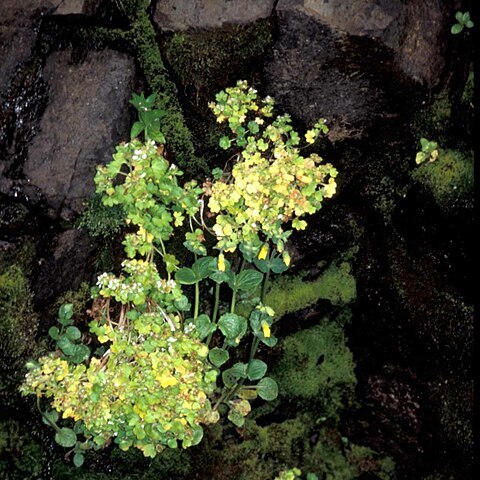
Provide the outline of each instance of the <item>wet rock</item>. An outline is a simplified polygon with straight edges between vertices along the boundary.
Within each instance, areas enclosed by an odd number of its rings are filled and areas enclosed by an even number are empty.
[[[369,37],[379,40],[393,51],[396,64],[409,76],[431,88],[437,84],[445,64],[445,48],[448,37],[447,16],[451,14],[447,3],[440,0],[298,0],[280,0],[277,7],[279,11],[301,11],[315,18],[332,28],[352,35]]]
[[[192,28],[218,28],[228,24],[245,24],[253,22],[259,19],[266,18],[271,15],[274,4],[274,0],[237,0],[233,1],[225,0],[214,0],[193,2],[186,0],[158,0],[156,4],[154,17],[154,21],[159,28],[164,31],[175,31],[186,30]]]
[[[58,6],[53,13],[56,15],[81,14],[92,14],[96,9],[101,2],[101,0],[62,0]]]
[[[382,85],[396,83],[390,72],[392,60],[388,51],[382,44],[365,37],[350,36],[325,24],[298,5],[290,6],[284,3],[278,11],[278,38],[274,45],[271,57],[267,60],[265,69],[268,93],[276,99],[281,109],[289,112],[298,119],[310,125],[322,117],[328,119],[330,141],[335,141],[347,138],[361,138],[375,119],[391,115],[391,107]]]
[[[93,257],[95,249],[87,232],[83,230],[73,229],[69,229],[58,235],[52,248],[52,253],[47,254],[40,262],[41,266],[36,281],[34,282],[35,296],[35,302],[41,306],[46,306],[67,290],[77,290],[83,281],[92,282],[91,274]]]
[[[36,33],[35,29],[44,15],[52,14],[60,0],[23,0],[20,2],[17,0],[3,0],[0,3],[0,98],[4,94],[15,71],[16,67],[28,59],[31,54],[36,38]]]
[[[49,101],[39,126],[39,131],[30,144],[23,172],[28,178],[30,189],[40,189],[47,203],[51,217],[61,216],[66,219],[71,219],[74,214],[81,211],[84,200],[94,192],[93,179],[96,165],[110,161],[115,146],[122,139],[126,139],[130,122],[128,112],[128,100],[131,94],[135,72],[133,60],[124,54],[109,50],[98,52],[90,52],[82,64],[71,64],[69,52],[58,52],[51,55],[47,61],[43,76],[49,87]]]

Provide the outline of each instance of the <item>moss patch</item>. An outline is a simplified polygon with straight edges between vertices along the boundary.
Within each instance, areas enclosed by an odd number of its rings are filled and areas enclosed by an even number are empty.
[[[352,403],[356,384],[353,357],[351,352],[346,345],[346,340],[342,328],[335,322],[323,321],[322,323],[311,328],[298,332],[283,339],[278,347],[281,351],[281,356],[273,368],[272,375],[278,382],[281,396],[291,399],[307,399],[317,405],[316,412],[328,418],[337,417],[343,407]]]
[[[454,150],[447,150],[440,153],[439,158],[433,162],[428,162],[420,166],[413,172],[412,176],[414,180],[429,190],[433,195],[438,205],[443,209],[447,210],[453,207],[459,200],[467,198],[473,195],[474,171],[473,156]]]
[[[326,271],[315,280],[311,281],[305,281],[302,276],[290,277],[280,277],[273,282],[272,287],[266,297],[266,304],[273,306],[277,316],[280,317],[286,314],[295,312],[313,305],[321,299],[328,300],[334,305],[340,305],[347,304],[355,300],[356,296],[356,283],[355,279],[351,273],[351,266],[348,262],[343,262],[338,265],[334,264],[328,267]]]

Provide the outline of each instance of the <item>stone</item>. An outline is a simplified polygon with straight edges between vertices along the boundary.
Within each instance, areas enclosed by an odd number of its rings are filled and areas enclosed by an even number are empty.
[[[61,2],[53,13],[56,15],[84,14],[90,14],[94,13],[95,9],[99,4],[101,0],[62,0]]]
[[[387,109],[384,93],[379,86],[378,62],[388,59],[388,52],[370,47],[371,40],[358,37],[351,37],[324,24],[301,8],[278,10],[278,34],[270,56],[265,63],[266,91],[278,102],[278,111],[288,112],[306,125],[312,125],[320,118],[325,118],[330,129],[329,140],[336,141],[348,138],[360,138],[375,118],[386,113]]]
[[[274,5],[274,0],[201,0],[194,2],[186,0],[158,0],[155,7],[154,20],[155,24],[163,31],[178,31],[196,28],[219,28],[227,24],[247,24],[263,18],[268,18],[272,13]]]
[[[93,194],[95,169],[97,165],[110,161],[115,145],[128,138],[128,129],[130,122],[128,111],[128,100],[133,89],[135,70],[133,59],[125,54],[110,50],[106,50],[99,52],[91,51],[81,64],[73,64],[70,60],[70,53],[66,51],[53,53],[47,60],[43,75],[49,87],[49,102],[40,121],[38,132],[28,147],[28,155],[24,167],[24,173],[28,178],[30,186],[40,190],[46,200],[50,216],[55,217],[59,215],[66,219],[71,219],[74,214],[82,210],[83,201]]]
[[[3,96],[15,71],[16,67],[27,60],[31,54],[36,37],[35,27],[38,25],[43,16],[52,13],[60,0],[23,0],[20,2],[17,0],[3,0],[0,3],[0,97]]]
[[[37,277],[33,283],[35,294],[34,300],[38,307],[47,305],[56,299],[61,294],[69,290],[77,290],[84,281],[91,283],[93,279],[91,277],[93,257],[94,257],[95,247],[86,231],[78,229],[69,229],[59,234],[53,243],[52,251],[39,261],[40,269]]]
[[[369,37],[380,41],[386,46],[392,49],[397,66],[408,76],[430,88],[437,86],[442,71],[445,65],[445,48],[449,33],[446,25],[448,17],[451,13],[441,0],[295,0],[280,0],[277,6],[277,11],[301,11],[334,29],[352,35]]]

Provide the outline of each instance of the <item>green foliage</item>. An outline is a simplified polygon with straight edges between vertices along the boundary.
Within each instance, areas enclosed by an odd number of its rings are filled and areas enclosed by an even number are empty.
[[[115,235],[120,232],[124,221],[124,213],[119,205],[113,208],[105,206],[102,201],[102,196],[99,194],[95,194],[85,202],[85,207],[76,225],[80,228],[85,228],[92,237],[96,238],[100,238],[108,242]]]
[[[297,468],[291,468],[293,469],[283,470],[276,478],[275,476],[275,480],[295,480],[299,479],[301,474],[302,474],[301,470]]]
[[[0,423],[0,477],[5,479],[14,480],[32,480],[41,478],[44,465],[44,460],[41,446],[31,438],[31,431],[26,429],[18,422],[14,420],[2,420]]]
[[[350,404],[353,398],[356,381],[352,354],[346,345],[343,330],[337,323],[323,321],[321,324],[294,334],[281,341],[280,346],[282,353],[272,372],[272,376],[277,380],[280,386],[280,394],[289,398],[306,399],[318,402],[321,406],[322,414],[327,417],[337,417],[340,410],[345,406]]]
[[[474,171],[473,158],[470,154],[464,154],[455,150],[440,150],[438,158],[435,162],[422,165],[412,173],[413,179],[430,190],[439,206],[447,210],[453,206],[458,200],[471,197],[473,194]]]
[[[143,132],[146,141],[151,140],[165,145],[165,138],[160,129],[160,119],[166,115],[166,111],[154,108],[155,106],[156,95],[155,93],[145,98],[143,92],[139,95],[133,94],[130,102],[138,111],[139,118],[133,125],[131,129],[131,139],[137,138]]]
[[[32,351],[35,341],[38,319],[32,308],[32,294],[29,283],[19,265],[14,264],[6,268],[0,276],[0,349],[2,353],[0,360],[0,369],[2,373],[0,383],[0,393],[2,397],[14,393],[15,384],[19,379],[18,374],[21,370],[21,365]]]
[[[427,160],[431,162],[435,161],[438,157],[438,146],[437,142],[428,140],[424,138],[420,138],[420,144],[422,149],[416,155],[415,161],[417,165],[421,164]]]
[[[220,138],[220,144],[225,150],[234,145],[239,159],[230,172],[225,172],[225,178],[212,184],[209,206],[210,212],[218,214],[213,229],[218,239],[217,248],[222,251],[233,252],[239,244],[243,244],[242,252],[248,261],[257,256],[259,260],[265,260],[269,252],[266,240],[272,243],[283,258],[285,265],[289,266],[290,258],[284,247],[293,230],[283,230],[282,224],[290,222],[293,229],[304,230],[307,224],[299,217],[314,213],[320,209],[324,198],[331,198],[336,190],[335,178],[338,171],[330,164],[321,164],[322,158],[315,153],[306,158],[299,154],[300,135],[291,127],[291,118],[287,113],[272,120],[274,101],[270,96],[259,100],[256,90],[248,87],[246,81],[239,81],[236,86],[216,94],[216,101],[209,104],[219,123],[226,121],[233,135]],[[305,135],[306,143],[313,143],[320,133],[329,131],[322,118]]]
[[[469,29],[473,27],[474,25],[473,21],[471,21],[470,14],[468,11],[464,13],[460,11],[457,11],[455,15],[455,19],[458,21],[451,28],[451,33],[454,34],[458,34],[462,32],[465,27]]]
[[[313,305],[321,299],[329,300],[332,304],[337,305],[347,304],[355,300],[356,296],[356,284],[355,279],[351,273],[350,263],[342,262],[338,265],[332,263],[317,279],[310,281],[305,281],[302,276],[288,277],[280,277],[273,282],[271,289],[267,294],[266,299],[266,303],[270,305],[275,305],[275,311],[277,318],[286,314],[295,312]]]
[[[128,143],[119,145],[110,164],[98,167],[95,182],[104,206],[120,206],[129,229],[123,242],[127,258],[119,274],[103,272],[92,292],[90,334],[83,333],[74,325],[73,304],[63,304],[59,310],[59,326],[50,327],[49,334],[56,343],[56,350],[27,365],[29,370],[22,388],[23,394],[36,394],[40,410],[40,399],[47,398],[53,409],[42,413],[45,421],[56,430],[55,439],[61,446],[72,448],[75,466],[83,465],[85,450],[101,448],[112,440],[124,451],[134,446],[150,459],[165,448],[189,447],[200,442],[203,436],[202,424],[216,423],[226,406],[228,419],[237,427],[242,427],[251,409],[250,401],[256,398],[271,401],[278,397],[278,384],[267,375],[268,364],[254,357],[260,343],[273,347],[278,341],[271,332],[276,312],[264,302],[270,274],[284,272],[290,259],[284,245],[290,231],[283,232],[280,224],[292,220],[293,228],[305,228],[306,222],[300,218],[319,209],[323,198],[334,195],[336,170],[330,165],[318,166],[319,158],[301,157],[295,147],[300,139],[289,125],[289,116],[279,117],[261,133],[259,120],[248,128],[259,136],[246,137],[241,131],[243,109],[257,111],[256,92],[240,81],[235,88],[219,93],[215,109],[222,110],[236,136],[235,143],[246,148],[239,154],[230,179],[224,176],[199,188],[196,181],[180,184],[183,172],[165,158],[165,146],[155,142],[165,140],[159,129],[161,116],[152,109],[156,96],[135,95],[132,101],[141,116],[131,136],[144,133],[145,141],[134,138]],[[193,265],[184,266],[165,248],[176,229],[190,227],[183,245],[196,256]],[[258,206],[258,191],[263,193],[265,202],[275,202],[277,219],[270,221],[268,208],[254,216],[259,225],[253,227],[247,219]],[[261,293],[255,300],[248,318],[236,313],[236,295],[253,296],[260,287]],[[251,342],[248,361],[231,364],[229,349],[238,346],[245,338]],[[208,314],[208,299],[201,298],[201,283],[214,286],[215,291],[212,315]],[[219,303],[220,284],[229,287],[232,295],[229,309]],[[322,120],[306,136],[307,143],[312,143],[319,134],[327,130]],[[206,233],[212,234],[220,254],[208,257]],[[272,116],[273,99],[266,99],[256,118]],[[223,194],[231,185],[242,200],[236,199],[233,210]],[[193,311],[182,285],[192,286],[194,291]],[[264,173],[258,179],[251,175],[252,160]],[[74,428],[58,425],[60,413],[63,419],[74,419]],[[224,254],[237,248],[243,257],[228,260]],[[288,197],[290,188],[302,188],[295,197],[296,205]],[[205,196],[210,196],[210,212],[204,216]],[[83,341],[99,345],[93,354]],[[208,350],[213,337],[222,347]],[[241,191],[242,174],[248,182],[245,193]],[[216,213],[215,224],[211,228],[206,222]],[[221,373],[222,385],[216,385],[220,367],[225,367]],[[233,214],[241,230],[232,228]],[[278,258],[272,243],[283,256]],[[239,106],[239,112],[229,107],[233,104]]]
[[[167,61],[186,89],[191,88],[198,94],[192,98],[197,104],[203,100],[199,95],[209,96],[233,79],[243,76],[244,72],[238,69],[245,69],[251,62],[255,62],[265,51],[272,42],[272,27],[269,20],[262,19],[252,24],[246,25],[234,25],[219,30],[180,32],[175,33],[165,38],[163,50]]]

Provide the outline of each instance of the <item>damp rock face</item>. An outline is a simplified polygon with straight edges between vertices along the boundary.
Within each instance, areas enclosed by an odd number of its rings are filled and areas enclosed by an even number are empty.
[[[38,132],[29,146],[27,159],[24,166],[24,172],[31,186],[39,190],[48,205],[50,216],[55,217],[60,214],[62,218],[69,219],[76,213],[82,210],[83,201],[95,191],[93,179],[96,165],[108,162],[114,150],[114,146],[127,137],[129,123],[128,102],[132,91],[135,72],[133,60],[124,54],[109,50],[98,52],[90,52],[83,63],[75,64],[71,62],[69,52],[56,52],[48,58],[43,75],[49,87],[49,100],[45,112],[40,121]]]
[[[335,141],[351,138],[362,138],[371,125],[397,114],[390,98],[407,91],[408,85],[419,83],[431,88],[439,84],[445,61],[445,36],[447,36],[445,7],[440,1],[362,0],[280,0],[276,7],[278,36],[265,67],[268,90],[284,110],[308,124],[312,124],[321,117],[327,118],[331,128],[329,139]]]
[[[60,0],[23,0],[19,2],[18,0],[3,0],[0,3],[0,97],[4,95],[17,66],[27,60],[31,54],[36,37],[35,28],[39,23],[44,15],[52,14]]]
[[[194,28],[219,28],[227,24],[245,24],[253,22],[259,19],[266,18],[271,15],[274,5],[274,0],[202,0],[194,2],[187,0],[158,0],[156,4],[154,17],[154,21],[159,28],[164,31],[179,31]]]
[[[449,37],[448,18],[451,13],[447,2],[439,0],[280,0],[277,7],[278,11],[301,11],[336,30],[352,35],[369,37],[378,40],[392,50],[397,66],[409,77],[432,88],[437,84],[441,72],[445,65],[445,45]]]
[[[53,245],[52,254],[41,260],[42,266],[34,284],[35,302],[40,305],[47,305],[64,292],[68,290],[77,290],[83,281],[92,282],[91,270],[92,259],[95,249],[87,232],[80,229],[69,229],[59,234]]]

